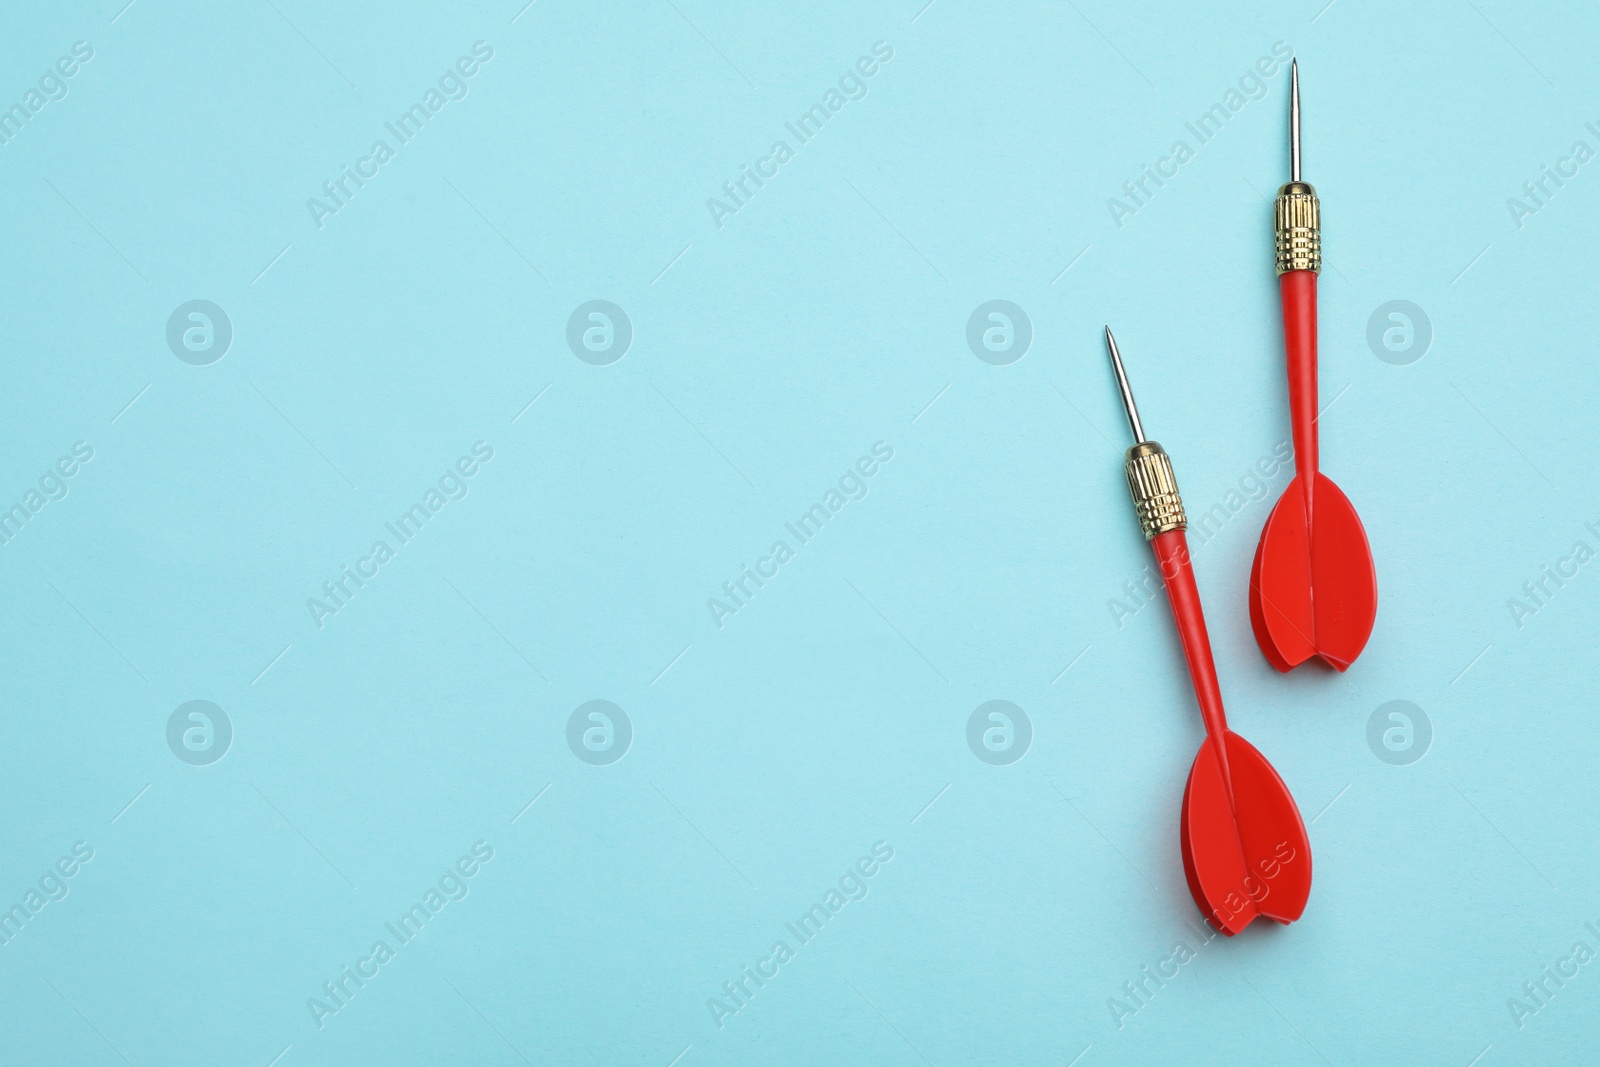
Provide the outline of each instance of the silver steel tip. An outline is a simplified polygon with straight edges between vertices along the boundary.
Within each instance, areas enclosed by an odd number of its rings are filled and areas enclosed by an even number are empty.
[[[1108,350],[1131,430],[1137,444],[1146,440],[1135,403],[1113,334],[1107,325],[1105,333]]]
[[[1295,182],[1301,181],[1300,94],[1299,90],[1297,57],[1291,60],[1291,95],[1290,118],[1291,180]]]

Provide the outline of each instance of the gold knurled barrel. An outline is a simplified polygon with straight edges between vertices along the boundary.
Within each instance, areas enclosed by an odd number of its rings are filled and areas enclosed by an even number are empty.
[[[1278,275],[1291,271],[1308,270],[1319,274],[1322,263],[1320,233],[1320,205],[1313,186],[1303,182],[1291,182],[1282,186],[1275,202],[1276,269]]]
[[[1162,533],[1186,528],[1186,519],[1170,459],[1158,443],[1144,440],[1126,451],[1125,470],[1131,496],[1145,537],[1149,540]]]

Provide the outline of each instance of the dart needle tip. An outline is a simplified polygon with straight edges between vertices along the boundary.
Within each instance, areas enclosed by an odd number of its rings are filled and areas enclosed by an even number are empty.
[[[1105,326],[1105,334],[1108,351],[1131,430],[1137,444],[1146,440],[1142,426],[1115,340],[1109,326]]]
[[[1301,181],[1300,97],[1298,82],[1298,69],[1297,58],[1292,58],[1291,63],[1290,141],[1291,153],[1291,181],[1296,182]]]

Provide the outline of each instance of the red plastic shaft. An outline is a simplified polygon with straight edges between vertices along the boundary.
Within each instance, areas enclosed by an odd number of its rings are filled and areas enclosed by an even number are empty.
[[[1308,521],[1311,517],[1311,505],[1316,473],[1319,465],[1317,425],[1317,272],[1297,269],[1280,275],[1280,286],[1293,442],[1297,475],[1301,481]]]
[[[1193,574],[1185,532],[1179,529],[1159,534],[1150,540],[1164,582],[1203,719],[1209,736],[1219,741],[1227,729],[1225,715],[1202,606]]]

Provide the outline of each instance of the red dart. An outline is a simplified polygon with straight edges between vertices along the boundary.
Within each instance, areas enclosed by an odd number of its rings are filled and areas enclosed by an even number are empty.
[[[1180,819],[1180,843],[1186,878],[1196,904],[1215,928],[1232,937],[1260,915],[1285,925],[1301,916],[1311,887],[1311,854],[1305,826],[1287,786],[1260,752],[1227,726],[1207,631],[1186,542],[1186,520],[1169,457],[1159,444],[1145,437],[1116,344],[1108,326],[1106,340],[1135,443],[1126,453],[1125,472],[1141,527],[1154,552],[1168,594],[1207,735],[1192,766],[1185,789]]]
[[[1359,656],[1372,632],[1377,605],[1376,574],[1365,531],[1347,496],[1318,469],[1317,356],[1317,278],[1321,266],[1320,205],[1312,185],[1301,181],[1298,63],[1292,64],[1290,124],[1291,182],[1281,187],[1275,204],[1276,266],[1280,281],[1296,474],[1269,516],[1259,542],[1251,572],[1249,609],[1253,629],[1264,656],[1284,673],[1315,656],[1342,672]]]

